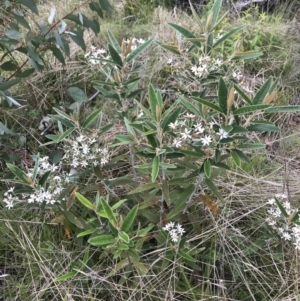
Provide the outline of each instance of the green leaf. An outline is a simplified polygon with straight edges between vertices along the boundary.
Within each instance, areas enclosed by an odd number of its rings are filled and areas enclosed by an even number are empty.
[[[89,239],[88,242],[89,243],[94,246],[104,246],[109,245],[114,243],[116,239],[115,238],[114,236],[110,235],[99,235],[101,236],[96,236]]]
[[[223,201],[223,197],[222,196],[218,190],[217,188],[212,181],[207,178],[204,179],[204,180],[206,184],[208,187],[219,200]]]
[[[259,57],[263,55],[263,53],[259,52],[252,51],[248,51],[246,52],[242,52],[234,53],[233,57],[230,59],[233,61],[241,60],[252,59]]]
[[[121,231],[118,233],[118,237],[123,241],[128,244],[130,242],[130,238],[129,238],[128,234],[123,231]]]
[[[240,108],[233,111],[234,116],[235,115],[238,115],[252,113],[258,111],[264,110],[270,107],[272,105],[255,104],[257,105],[253,105],[245,107]]]
[[[72,133],[75,129],[76,128],[70,128],[67,130],[59,136],[56,142],[58,143],[59,142],[63,141],[63,139],[64,139]]]
[[[107,0],[99,0],[99,4],[101,5],[102,9],[106,11],[108,15],[109,14],[110,14],[112,7],[109,1]]]
[[[76,271],[72,271],[67,273],[66,273],[56,278],[55,281],[62,281],[70,279],[74,277],[77,273]]]
[[[20,81],[20,79],[18,78],[14,79],[13,79],[9,81],[1,82],[0,85],[0,91],[5,91],[9,89],[11,87],[19,83]]]
[[[300,106],[298,105],[292,106],[292,105],[290,106],[279,106],[271,107],[266,109],[265,112],[270,113],[277,113],[292,112],[296,112],[300,111]]]
[[[222,110],[224,114],[227,114],[227,104],[228,92],[227,87],[223,78],[221,76],[219,80],[218,91],[218,98],[219,106]]]
[[[67,90],[67,94],[71,99],[80,104],[84,102],[88,101],[88,98],[85,92],[81,89],[77,87],[69,87]]]
[[[153,84],[149,84],[148,89],[148,101],[152,115],[156,121],[156,107],[158,104],[155,91],[153,86],[151,85]]]
[[[84,33],[82,29],[80,28],[76,29],[78,30],[72,30],[72,34],[73,33],[76,35],[70,34],[69,35],[70,37],[73,41],[74,42],[84,51],[86,51],[86,46],[83,35]]]
[[[215,25],[217,23],[220,10],[222,2],[222,0],[215,0],[213,6],[211,10],[212,15],[212,19],[209,29],[212,29]]]
[[[130,229],[135,219],[138,209],[138,205],[135,205],[130,211],[125,218],[121,227],[121,230],[125,232],[128,232]]]
[[[243,149],[265,149],[266,145],[264,144],[241,144],[237,146],[238,148]]]
[[[148,270],[145,266],[144,264],[143,264],[139,261],[132,257],[130,259],[133,264],[135,268],[139,273],[143,275],[147,274]]]
[[[178,254],[185,259],[192,262],[196,262],[196,259],[195,259],[191,256],[185,252],[181,250],[178,250]]]
[[[188,101],[182,97],[180,97],[180,102],[191,112],[197,116],[200,116],[201,115],[198,109]]]
[[[59,115],[68,120],[72,121],[72,119],[69,115],[62,111],[57,108],[53,107],[53,110],[57,112]]]
[[[169,45],[161,43],[162,42],[155,41],[159,46],[168,51],[176,55],[181,55],[181,54],[177,46]]]
[[[20,32],[16,30],[14,30],[10,29],[12,30],[7,30],[5,33],[5,37],[6,35],[9,39],[18,40],[23,38],[23,34]]]
[[[48,171],[45,173],[43,175],[40,179],[38,183],[39,183],[40,186],[44,186],[44,185],[46,182],[49,176],[51,175],[52,171],[50,171],[52,170]],[[35,178],[34,175],[33,178]]]
[[[16,1],[30,9],[32,12],[38,15],[38,10],[34,1],[32,0],[18,0]]]
[[[3,63],[0,67],[2,70],[7,71],[13,71],[17,69],[18,67],[19,66],[11,61],[6,61],[8,62]]]
[[[50,49],[55,57],[64,65],[65,65],[65,60],[63,55],[59,48],[58,48],[54,46],[55,47],[51,47]]]
[[[210,178],[211,174],[211,165],[210,160],[205,160],[204,165],[204,171],[207,178]]]
[[[251,161],[249,157],[241,151],[237,149],[233,149],[232,151],[234,151],[240,158],[242,160],[248,163],[250,163],[250,161]]]
[[[16,166],[12,164],[8,163],[6,163],[7,166],[16,177],[17,175],[17,178],[21,180],[21,182],[28,185],[29,184],[27,175],[20,169]]]
[[[54,36],[57,44],[65,53],[65,47],[60,35],[59,34],[57,30],[55,30],[54,32]]]
[[[149,190],[154,188],[158,188],[158,183],[147,183],[145,184],[140,186],[133,190],[128,193],[129,195],[134,194],[135,194]]]
[[[108,30],[108,37],[110,41],[111,44],[115,50],[119,53],[121,53],[121,49],[119,44],[118,42],[110,30]]]
[[[216,111],[223,114],[223,110],[218,106],[212,103],[200,98],[196,97],[194,97],[192,96],[191,98],[202,104],[203,104],[209,107],[215,111]]]
[[[158,156],[155,156],[153,159],[152,165],[152,169],[151,176],[152,183],[154,183],[159,173],[159,163],[160,161]]]
[[[216,41],[217,42],[213,44],[212,48],[215,48],[222,43],[228,39],[234,34],[246,26],[247,25],[243,25],[241,26],[240,26],[232,30],[228,33],[226,34]]]
[[[94,110],[86,119],[83,123],[82,126],[82,128],[86,129],[90,124],[92,124],[94,120],[98,117],[102,110],[103,109],[96,109],[98,110]]]
[[[95,2],[91,2],[89,5],[90,9],[93,11],[97,12],[98,16],[101,18],[103,18],[103,12],[99,4]]]
[[[31,30],[31,29],[28,23],[25,18],[21,16],[16,14],[17,13],[14,13],[14,17],[16,21],[24,27],[29,30]]]
[[[238,94],[250,105],[252,105],[252,102],[248,96],[235,84],[234,83],[234,87]]]
[[[259,132],[270,131],[276,132],[280,131],[280,127],[279,129],[277,126],[270,124],[253,124],[255,125],[251,125],[248,127],[247,128],[248,131],[255,131]]]
[[[126,58],[126,62],[130,62],[134,59],[148,47],[152,43],[153,39],[149,39],[149,40],[142,44],[130,53]]]
[[[235,164],[239,167],[241,166],[241,160],[239,156],[236,152],[231,150],[230,153],[233,160]]]
[[[101,198],[101,200],[100,201],[103,208],[105,212],[110,223],[112,224],[114,228],[117,228],[118,227],[118,223],[116,217],[111,208],[105,200]]]
[[[88,229],[88,230],[81,232],[76,236],[77,238],[82,237],[93,233],[97,230],[95,229]]]
[[[109,44],[108,46],[111,57],[115,64],[119,66],[120,67],[124,66],[123,65],[122,59],[116,50],[115,50],[113,46]]]
[[[87,208],[93,210],[95,209],[93,204],[86,198],[82,195],[80,193],[76,192],[75,194],[78,200]]]
[[[256,94],[252,101],[252,102],[254,105],[261,104],[267,95],[271,87],[273,82],[273,78],[271,76],[263,85]]]
[[[187,29],[177,24],[168,22],[168,25],[172,27],[186,38],[196,38],[196,36],[191,32]],[[201,43],[197,42],[193,42],[193,44],[197,47],[201,47]]]

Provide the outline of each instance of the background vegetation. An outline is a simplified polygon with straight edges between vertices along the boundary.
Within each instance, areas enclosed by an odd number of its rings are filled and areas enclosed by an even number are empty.
[[[166,51],[166,44],[184,48],[191,46],[169,23],[177,24],[196,33],[198,29],[192,12],[180,7],[175,9],[172,2],[126,0],[122,1],[114,0],[110,14],[107,6],[103,7],[103,15],[86,5],[75,10],[100,23],[100,32],[91,25],[81,33],[83,42],[68,37],[70,55],[64,59],[51,48],[41,54],[42,60],[41,66],[26,65],[30,76],[19,77],[18,83],[6,89],[3,84],[18,68],[24,60],[24,53],[18,52],[8,54],[10,65],[1,60],[1,90],[0,125],[1,180],[0,245],[1,299],[6,300],[276,300],[300,300],[298,251],[292,241],[286,240],[268,225],[269,208],[266,202],[277,194],[285,193],[294,209],[299,207],[299,112],[259,113],[258,118],[263,118],[276,125],[281,131],[254,131],[249,138],[251,143],[264,144],[263,148],[245,151],[251,160],[247,162],[233,156],[225,158],[223,163],[231,169],[210,168],[208,163],[199,164],[199,158],[188,157],[181,169],[168,171],[166,177],[172,181],[166,196],[168,209],[167,216],[162,215],[158,188],[152,185],[160,176],[153,171],[156,156],[127,142],[137,137],[142,146],[152,141],[136,133],[141,130],[137,122],[143,108],[151,109],[151,94],[158,105],[161,98],[166,108],[172,107],[179,95],[202,98],[202,85],[207,87],[208,97],[215,94],[220,74],[201,82],[191,76],[187,54],[181,61],[176,54]],[[262,56],[228,65],[228,70],[222,71],[234,84],[233,71],[241,72],[242,78],[236,81],[252,99],[270,77],[277,81],[277,95],[272,100],[275,106],[299,105],[300,73],[298,68],[300,59],[299,4],[295,1],[285,1],[269,12],[253,6],[248,11],[232,13],[235,2],[223,3],[220,15],[231,9],[217,29],[221,35],[243,25],[247,26],[233,35],[212,54],[227,58],[239,47],[242,52],[254,51]],[[20,202],[9,210],[4,201],[8,189],[14,187],[15,175],[24,176],[11,166],[17,166],[25,172],[42,165],[40,159],[31,155],[50,156],[50,162],[57,164],[72,145],[72,140],[84,133],[93,138],[92,121],[100,126],[99,146],[102,150],[111,146],[108,165],[70,174],[70,167],[65,169],[72,184],[65,183],[67,201],[60,206]],[[80,1],[37,1],[38,15],[25,5],[26,1],[17,1],[34,34],[38,35],[41,21],[47,23],[52,7],[56,9],[52,25],[81,5]],[[182,183],[182,174],[194,164],[201,166],[201,172],[215,184],[197,187],[193,192],[188,214],[182,215],[183,208],[177,212],[181,199],[187,200],[185,193],[193,182]],[[107,58],[106,54],[114,54],[107,44],[115,48],[133,37],[147,41],[159,41],[150,43],[130,62],[121,48],[119,53],[123,63],[117,64],[119,57]],[[180,224],[186,229],[179,244],[171,241],[168,232],[162,229],[170,220]],[[208,1],[197,12],[204,25],[215,1]],[[81,24],[79,16],[77,22],[68,19],[67,30],[80,32]],[[74,136],[58,141],[61,131],[75,127]],[[108,51],[94,63],[92,47]],[[4,12],[1,16],[0,33],[6,28],[7,16]],[[297,217],[296,210],[284,219],[293,224]],[[1,34],[0,60],[7,50]],[[107,66],[114,63],[117,71],[108,71]],[[146,124],[150,133],[153,120],[149,119]],[[138,168],[132,168],[133,152]],[[28,184],[28,177],[15,186]],[[111,235],[98,240],[96,234]],[[115,236],[119,238],[117,248],[114,244]],[[184,116],[177,114],[172,122]],[[45,183],[53,180],[50,174]],[[4,5],[2,12],[9,11]],[[171,141],[174,135],[166,136]],[[280,208],[282,215],[286,208]]]

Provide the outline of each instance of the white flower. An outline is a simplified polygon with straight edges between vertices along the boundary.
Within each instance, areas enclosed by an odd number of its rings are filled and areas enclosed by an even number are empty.
[[[220,136],[220,139],[227,138],[229,133],[224,130],[221,128],[220,128],[218,133],[215,133]]]
[[[167,61],[168,66],[169,65],[173,63],[173,59],[171,58],[170,57]]]
[[[162,228],[166,231],[169,231],[171,229],[175,226],[175,223],[173,222],[168,222],[170,223],[166,224],[166,226]]]
[[[144,115],[144,112],[142,111],[141,110],[137,117],[140,118]]]
[[[202,124],[201,123],[197,123],[194,127],[197,133],[201,133],[200,134],[204,132],[205,130],[202,126]]]
[[[96,166],[100,163],[96,160],[93,161],[93,166]]]
[[[288,197],[284,194],[275,194],[275,197],[279,199],[285,199]]]
[[[108,164],[108,160],[105,158],[101,158],[101,166],[106,164],[107,162]]]
[[[283,239],[287,240],[291,240],[292,237],[291,236],[288,232],[284,232],[282,235]]]
[[[140,39],[136,39],[136,42],[140,44],[146,43],[145,42],[145,40],[141,38]]]
[[[168,125],[171,129],[175,130],[178,125],[179,125],[178,121],[176,119],[175,123],[172,123],[172,122]]]
[[[212,140],[211,136],[207,135],[206,134],[204,138],[200,138],[200,139],[204,146],[207,145],[209,145],[212,141]]]
[[[177,148],[180,148],[182,145],[182,141],[179,139],[174,139],[173,144],[171,144]]]
[[[272,205],[274,205],[276,202],[274,198],[270,199],[269,199],[267,203],[267,204]]]
[[[298,250],[300,250],[300,240],[298,240],[293,244],[295,245],[295,249]]]
[[[181,133],[182,139],[187,140],[185,139],[192,138],[190,134],[190,129],[189,131],[186,127],[183,133]]]
[[[106,50],[102,48],[103,49],[97,49],[96,54],[102,54],[106,53]]]
[[[184,116],[187,118],[191,119],[195,118],[195,115],[188,113]]]
[[[181,225],[179,224],[175,225],[175,223],[173,222],[169,222],[163,229],[168,232],[169,232],[170,237],[173,242],[178,242],[180,237],[185,231]]]

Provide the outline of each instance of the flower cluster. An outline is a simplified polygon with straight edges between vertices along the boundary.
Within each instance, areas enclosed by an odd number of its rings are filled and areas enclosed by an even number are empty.
[[[95,167],[100,165],[102,166],[108,163],[109,157],[109,151],[106,147],[101,148],[97,142],[96,138],[91,137],[81,134],[75,139],[67,139],[68,145],[66,142],[65,150],[65,154],[63,158],[63,162],[71,165],[75,169],[79,167],[83,168],[90,167]]]
[[[298,213],[298,209],[293,208],[293,207],[284,194],[276,194],[274,198],[270,199],[267,203],[268,207],[268,212],[270,216],[266,220],[269,225],[286,241],[292,241],[295,246],[295,250],[300,250],[300,218],[297,219],[296,223],[291,221],[292,217]],[[286,213],[287,214],[283,214],[282,209],[281,211],[276,202],[275,197],[279,201],[283,208]]]
[[[105,59],[109,60],[110,58],[110,56],[105,56],[106,52],[106,50],[102,48],[101,49],[97,49],[95,46],[91,46],[89,51],[85,54],[85,58],[87,58],[88,62],[89,62],[94,65],[98,64],[101,62],[103,66],[104,65],[107,63],[104,61],[100,62],[100,59]]]
[[[31,184],[32,192],[30,193],[14,194],[14,186],[5,192],[3,201],[6,203],[6,206],[9,210],[13,207],[15,203],[22,202],[26,202],[30,204],[35,203],[42,203],[51,204],[60,203],[59,197],[62,192],[64,188],[64,184],[69,181],[67,177],[64,173],[60,173],[61,176],[56,175],[55,172],[59,167],[49,163],[49,158],[50,157],[46,156],[41,158],[36,157],[35,159],[37,164],[36,175],[34,176],[34,168],[29,170],[26,175],[28,179]],[[46,172],[50,172],[47,179],[47,189],[39,184],[39,181]]]
[[[218,70],[222,65],[223,63],[222,59],[218,58],[211,58],[210,56],[206,56],[204,57],[200,57],[199,60],[199,64],[195,65],[194,65],[190,68],[191,70],[194,75],[200,78],[203,77],[209,73],[209,72]]]
[[[172,145],[178,148],[182,147],[186,143],[193,143],[198,144],[199,142],[204,146],[210,146],[213,141],[216,140],[218,135],[220,139],[227,138],[229,134],[224,130],[221,127],[216,134],[213,130],[214,123],[212,122],[206,125],[201,122],[195,121],[196,117],[195,115],[187,113],[184,117],[186,118],[181,121],[176,120],[176,121],[168,125],[169,127],[177,136],[173,141]]]
[[[135,50],[138,46],[146,42],[145,41],[145,40],[141,38],[138,39],[134,37],[132,39],[131,51]],[[131,39],[126,39],[128,40],[124,40],[125,44],[129,45],[128,44],[130,43]]]
[[[167,231],[171,237],[171,240],[174,242],[178,242],[181,236],[182,235],[186,232],[180,224],[175,225],[175,223],[173,222],[169,222],[164,228],[163,226],[163,230]]]

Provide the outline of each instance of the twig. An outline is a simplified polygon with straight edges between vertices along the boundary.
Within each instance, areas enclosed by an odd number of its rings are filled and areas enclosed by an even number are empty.
[[[137,183],[138,182],[137,175],[135,168],[134,156],[132,148],[132,145],[129,145],[130,157],[130,161],[132,169],[134,181]]]

